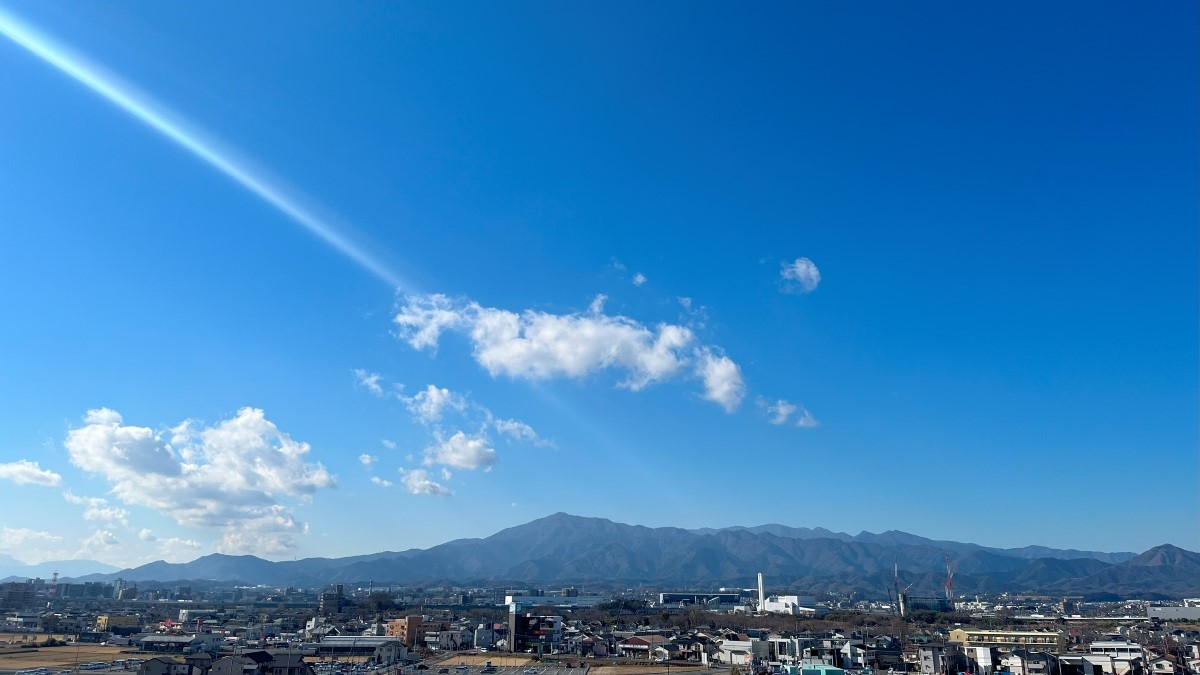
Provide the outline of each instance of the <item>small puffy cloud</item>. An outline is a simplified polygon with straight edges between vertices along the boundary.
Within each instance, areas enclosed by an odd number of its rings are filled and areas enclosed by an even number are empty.
[[[143,541],[148,541],[150,542],[157,541],[158,538],[152,530],[148,528],[142,528],[138,533],[138,538]]]
[[[811,259],[804,257],[800,257],[793,261],[784,263],[781,268],[781,276],[784,292],[804,294],[814,291],[821,281],[820,271]]]
[[[369,372],[363,369],[354,369],[354,373],[357,383],[375,395],[381,397],[385,395],[384,389],[381,384],[381,374]]]
[[[647,277],[643,274],[639,272],[634,275],[632,282],[634,285],[639,287],[646,283]]]
[[[234,417],[207,428],[190,421],[176,425],[167,435],[146,427],[125,425],[120,414],[108,409],[89,410],[83,426],[69,430],[65,445],[72,464],[109,482],[112,495],[125,504],[146,507],[168,516],[184,527],[215,528],[223,535],[217,550],[228,553],[278,554],[295,547],[294,536],[303,529],[293,518],[285,499],[306,500],[318,490],[334,487],[334,479],[320,463],[307,463],[310,445],[294,440],[266,418],[262,410],[243,407]]]
[[[692,298],[684,296],[680,296],[676,299],[682,307],[686,310],[690,310],[692,308],[693,302]]]
[[[531,426],[518,420],[512,419],[496,419],[492,424],[497,433],[507,436],[516,441],[526,442],[536,445],[550,445],[550,443],[541,438]]]
[[[697,361],[697,371],[704,384],[704,398],[720,405],[728,412],[732,413],[739,407],[746,390],[740,367],[726,356],[706,348],[699,351]]]
[[[365,453],[359,455],[359,459],[360,463],[365,467],[370,468],[378,459],[378,457]]]
[[[54,535],[46,531],[33,530],[28,528],[13,528],[5,526],[0,529],[0,549],[18,549],[41,542],[50,543],[62,541],[62,537]]]
[[[6,480],[18,484],[30,484],[46,486],[59,486],[62,481],[61,475],[49,469],[42,469],[37,461],[19,460],[15,462],[0,464],[0,480]]]
[[[459,430],[447,439],[439,438],[437,443],[425,449],[424,464],[429,465],[434,464],[465,469],[480,469],[489,470],[496,460],[496,453],[484,436],[470,436]]]
[[[442,331],[451,329],[464,333],[472,343],[474,359],[491,375],[533,380],[563,378],[580,379],[601,371],[610,370],[623,374],[618,386],[634,390],[687,373],[696,339],[691,330],[683,326],[663,323],[650,327],[626,317],[603,314],[603,296],[598,296],[584,313],[559,314],[530,310],[520,312],[484,307],[475,302],[451,299],[444,295],[408,296],[394,318],[400,336],[416,349],[433,349]]]
[[[395,442],[387,439],[381,439],[381,443],[385,448],[393,450],[396,449],[397,446]]]
[[[431,384],[411,397],[401,397],[411,414],[423,424],[433,424],[441,420],[442,415],[448,410],[463,411],[467,405],[464,397],[445,388],[439,388]]]
[[[124,525],[128,525],[128,511],[122,508],[110,506],[106,498],[77,496],[68,490],[62,494],[68,503],[84,506],[84,519],[90,521],[116,522]]]
[[[432,480],[426,471],[417,469],[403,472],[403,476],[402,481],[404,486],[411,494],[420,495],[449,496],[452,494],[448,489]]]
[[[370,482],[381,487],[387,488],[391,486],[392,482],[388,480],[382,478],[378,476],[371,476]]]

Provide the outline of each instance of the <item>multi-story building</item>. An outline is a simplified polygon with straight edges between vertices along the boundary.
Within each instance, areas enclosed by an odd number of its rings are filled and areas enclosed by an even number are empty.
[[[392,620],[388,622],[386,632],[388,636],[396,637],[410,650],[417,646],[424,636],[423,618],[419,615],[410,615],[402,618]]]
[[[102,614],[97,616],[95,626],[96,632],[109,632],[125,634],[131,634],[136,632],[140,628],[141,622],[140,617],[136,615],[124,615]]]
[[[1020,649],[1061,651],[1065,643],[1064,633],[1057,631],[1017,631],[970,629],[959,628],[950,631],[949,640],[965,647],[993,647],[1009,650]]]

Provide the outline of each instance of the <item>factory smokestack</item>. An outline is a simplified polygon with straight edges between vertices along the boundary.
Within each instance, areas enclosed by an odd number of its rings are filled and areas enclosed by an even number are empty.
[[[758,611],[761,613],[765,611],[765,601],[764,590],[763,575],[760,571],[757,576],[758,584]]]

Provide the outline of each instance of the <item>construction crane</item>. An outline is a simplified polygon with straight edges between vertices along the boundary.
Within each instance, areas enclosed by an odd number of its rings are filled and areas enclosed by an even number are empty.
[[[52,575],[52,579],[47,591],[47,595],[49,598],[53,598],[56,596],[58,581],[58,572],[55,570]]]
[[[955,570],[957,566],[957,562],[952,564],[949,554],[945,554],[945,561],[947,574],[945,584],[946,599],[950,609],[952,612],[955,608],[953,586],[953,578]]]

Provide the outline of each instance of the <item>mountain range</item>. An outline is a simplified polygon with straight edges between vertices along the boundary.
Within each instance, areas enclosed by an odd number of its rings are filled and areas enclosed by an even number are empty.
[[[120,568],[93,560],[66,560],[50,561],[34,564],[28,564],[5,554],[0,554],[0,579],[13,577],[18,579],[35,578],[44,578],[48,579],[57,571],[61,577],[74,577],[88,574],[117,572]]]
[[[1004,550],[961,542],[937,541],[898,531],[850,535],[823,530],[772,525],[693,530],[666,527],[652,528],[558,513],[478,539],[459,539],[429,548],[346,557],[272,562],[252,556],[208,555],[187,563],[155,562],[113,573],[88,575],[77,580],[229,582],[313,587],[333,583],[494,585],[499,582],[527,584],[570,584],[587,587],[634,584],[697,590],[719,586],[752,586],[756,573],[763,572],[772,591],[792,590],[804,593],[849,592],[884,598],[893,585],[894,568],[899,567],[900,584],[916,596],[942,593],[947,556],[956,570],[953,585],[959,597],[978,593],[1021,592],[1101,598],[1133,597],[1170,598],[1200,595],[1200,554],[1165,544],[1142,553],[1063,550],[1036,546]]]

